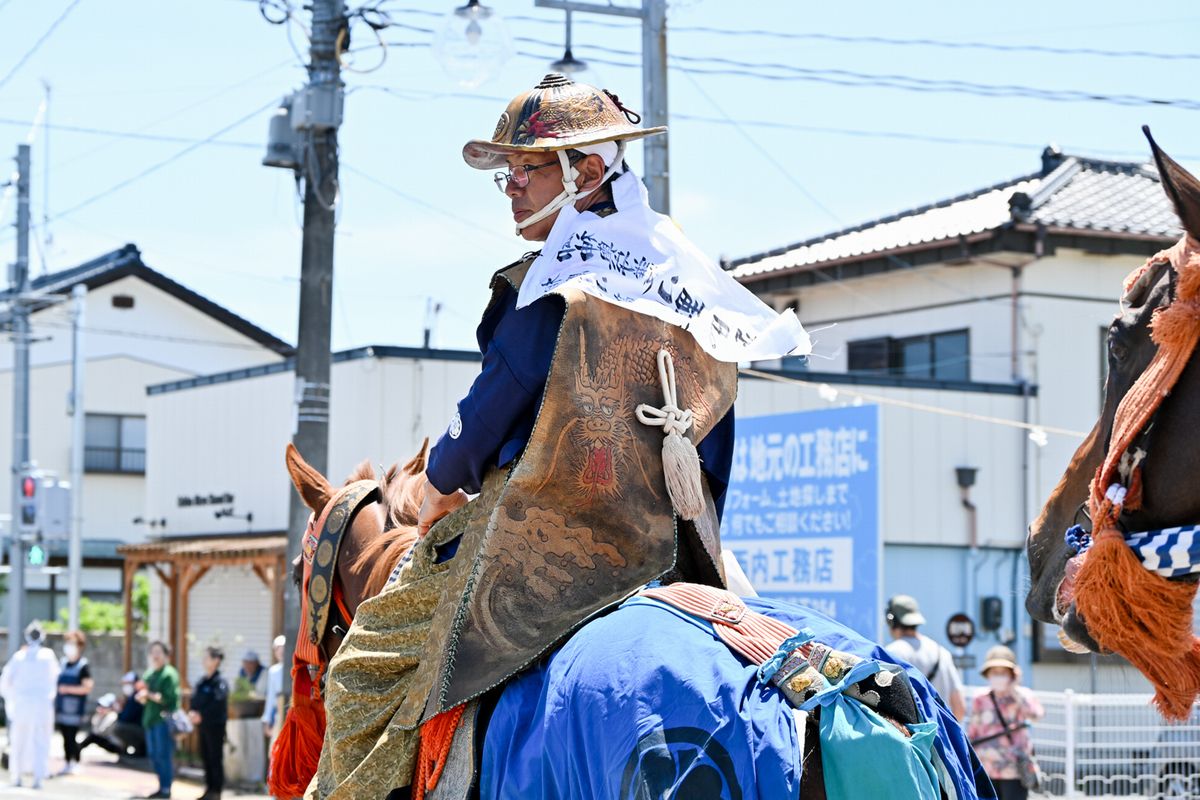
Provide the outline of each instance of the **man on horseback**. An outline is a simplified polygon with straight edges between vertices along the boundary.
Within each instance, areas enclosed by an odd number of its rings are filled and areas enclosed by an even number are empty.
[[[374,798],[416,780],[422,794],[429,770],[440,771],[447,753],[425,754],[464,718],[471,719],[479,698],[510,679],[593,617],[655,579],[723,586],[718,524],[732,455],[736,363],[808,352],[808,338],[791,311],[779,316],[707,259],[670,221],[649,208],[645,187],[623,161],[627,142],[666,131],[642,128],[614,94],[552,74],[508,104],[490,140],[469,141],[462,152],[470,167],[496,171],[495,183],[509,199],[518,236],[545,246],[493,275],[493,294],[477,332],[483,369],[430,455],[417,542],[381,595],[360,604],[347,637],[330,664],[327,686],[328,728],[318,773],[306,796],[313,798]]]

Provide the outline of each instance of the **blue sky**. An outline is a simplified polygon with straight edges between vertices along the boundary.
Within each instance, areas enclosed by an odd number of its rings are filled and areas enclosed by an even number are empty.
[[[1195,167],[1200,159],[1194,133],[1200,112],[1189,108],[904,91],[879,85],[887,75],[1195,102],[1196,55],[1181,59],[1007,51],[997,45],[1194,55],[1200,10],[1190,2],[1013,4],[726,2],[691,0],[671,6],[669,48],[673,55],[774,63],[818,71],[817,78],[877,84],[863,88],[804,80],[770,81],[730,74],[670,74],[672,211],[680,225],[712,257],[748,255],[1037,170],[1042,146],[1053,141],[1069,152],[1131,161],[1148,157],[1139,126],[1148,122],[1165,149]],[[260,166],[271,104],[305,79],[284,27],[267,24],[251,0],[81,0],[28,61],[4,77],[74,0],[0,0],[0,159],[15,153],[42,99],[42,79],[52,84],[50,124],[180,138],[161,141],[51,129],[48,159],[40,133],[34,142],[34,219],[41,221],[47,196],[52,242],[41,247],[50,270],[66,268],[131,241],[141,248],[147,263],[290,341],[295,338],[301,214],[290,172]],[[459,152],[466,139],[490,134],[506,99],[538,81],[562,38],[561,13],[534,8],[532,0],[495,0],[511,35],[547,41],[513,46],[546,58],[513,55],[489,82],[466,90],[445,74],[420,30],[392,28],[382,34],[393,46],[379,71],[345,76],[349,93],[340,144],[344,168],[335,267],[334,346],[419,343],[429,297],[444,304],[433,343],[470,348],[490,273],[528,249],[512,233],[506,203],[487,175],[466,167]],[[593,48],[639,51],[640,35],[613,18],[576,16],[575,55],[633,63],[638,59]],[[703,33],[698,28],[984,43],[991,49]],[[595,63],[580,79],[607,86],[632,108],[640,108],[640,69]],[[455,2],[384,2],[395,22],[434,28]],[[15,254],[11,231],[3,231],[0,246],[5,262]],[[376,63],[377,49],[358,53],[363,68]],[[698,69],[728,70],[728,65],[690,61]],[[242,119],[207,145],[191,146]],[[635,146],[630,163],[640,170],[640,147]],[[365,27],[354,46],[370,44]],[[0,223],[12,224],[11,202]],[[292,34],[303,53],[303,32]],[[35,275],[43,257],[34,249]]]

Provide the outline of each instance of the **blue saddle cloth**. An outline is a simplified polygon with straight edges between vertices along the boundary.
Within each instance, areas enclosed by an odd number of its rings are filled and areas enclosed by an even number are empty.
[[[778,690],[757,681],[756,666],[746,663],[717,638],[709,624],[655,600],[633,598],[611,613],[589,623],[554,654],[513,680],[500,695],[485,734],[480,777],[480,797],[489,799],[556,800],[560,798],[708,798],[724,800],[798,798],[802,759],[792,709]],[[938,723],[935,747],[959,799],[994,798],[992,787],[958,725],[919,670],[908,668],[922,714]],[[812,629],[818,641],[853,655],[898,664],[882,647],[815,611],[786,603],[757,598],[746,600],[749,608],[795,627]]]

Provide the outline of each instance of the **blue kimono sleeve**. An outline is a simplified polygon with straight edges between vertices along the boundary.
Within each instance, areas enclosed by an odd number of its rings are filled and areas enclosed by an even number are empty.
[[[509,289],[486,315],[477,333],[484,359],[482,368],[466,396],[459,403],[450,425],[430,453],[426,474],[431,484],[441,493],[448,494],[460,488],[471,494],[479,491],[485,473],[491,466],[502,467],[520,454],[530,435],[547,378],[564,310],[563,302],[556,296],[545,297],[522,309],[516,309],[516,292]]]

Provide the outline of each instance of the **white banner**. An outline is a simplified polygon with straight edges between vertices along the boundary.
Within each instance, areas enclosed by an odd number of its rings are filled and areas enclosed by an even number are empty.
[[[734,362],[763,360],[811,353],[811,340],[791,310],[778,314],[709,259],[685,237],[672,220],[650,209],[645,187],[637,176],[628,170],[611,184],[617,212],[604,217],[565,207],[559,213],[540,256],[534,261],[519,291],[517,307],[521,308],[558,289],[566,286],[688,330],[703,349],[719,361]]]

